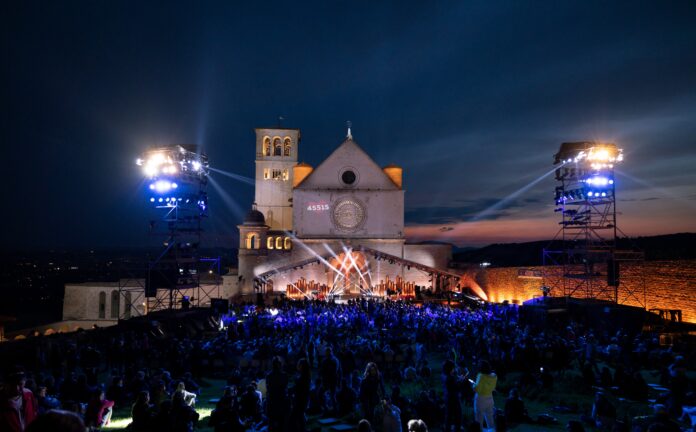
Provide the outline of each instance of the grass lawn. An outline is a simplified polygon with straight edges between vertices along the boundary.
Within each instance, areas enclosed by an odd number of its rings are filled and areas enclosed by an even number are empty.
[[[215,404],[208,401],[213,398],[218,398],[222,395],[225,385],[224,380],[206,380],[201,383],[201,391],[195,408],[200,416],[197,429],[201,431],[213,431],[213,427],[208,427],[208,423],[211,412],[215,408]],[[111,431],[123,431],[131,421],[130,408],[123,408],[115,411],[112,417],[110,425],[101,429]]]
[[[566,373],[563,379],[556,378],[553,390],[543,391],[532,397],[523,397],[530,416],[536,419],[539,414],[548,414],[558,420],[558,424],[546,425],[516,425],[507,429],[519,432],[545,430],[565,430],[566,423],[570,420],[577,420],[582,413],[591,411],[593,399],[593,391],[584,383],[578,371],[574,370]],[[218,379],[208,379],[201,383],[201,392],[195,410],[201,415],[196,430],[212,432],[212,428],[208,426],[209,417],[215,405],[208,401],[213,398],[220,398],[226,382]],[[653,412],[647,402],[634,402],[620,399],[610,395],[610,400],[617,408],[617,416],[619,420],[628,419],[640,415],[648,415]],[[416,399],[421,390],[427,390],[434,388],[440,395],[442,391],[441,376],[435,371],[428,381],[420,383],[404,383],[401,387],[403,395],[411,400]],[[495,398],[497,408],[502,409],[509,390],[518,379],[519,373],[509,373],[504,380],[500,380]],[[123,408],[115,411],[110,425],[103,430],[116,431],[122,430],[131,422],[130,409]],[[575,413],[557,413],[551,409],[560,404],[579,407]],[[312,416],[308,422],[308,431],[321,426],[317,421],[320,417]],[[465,422],[473,419],[473,407],[464,405]],[[644,372],[647,383],[656,383],[656,376],[649,372]],[[344,419],[342,423],[355,424],[359,418],[357,414]],[[431,365],[438,365],[438,358],[432,358]],[[429,431],[438,432],[439,428],[429,427]],[[316,377],[317,371],[313,370],[313,377]],[[328,432],[329,426],[322,429]],[[390,385],[385,384],[388,390]]]

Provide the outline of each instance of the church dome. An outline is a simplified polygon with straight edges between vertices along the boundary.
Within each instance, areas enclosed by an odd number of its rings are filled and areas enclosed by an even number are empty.
[[[244,225],[265,225],[265,218],[263,214],[254,207],[245,217],[244,220]]]

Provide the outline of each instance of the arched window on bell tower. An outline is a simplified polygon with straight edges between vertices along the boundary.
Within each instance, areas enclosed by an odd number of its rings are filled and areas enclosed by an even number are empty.
[[[290,137],[285,137],[284,141],[284,145],[283,150],[284,148],[283,155],[286,156],[290,156],[291,152],[292,145],[292,141]]]
[[[273,141],[273,146],[274,150],[273,155],[276,156],[281,156],[282,154],[282,149],[281,140],[279,137],[275,137]]]
[[[246,239],[246,248],[249,249],[259,249],[260,247],[260,237],[257,232],[256,234],[255,232],[251,232],[247,234]]]
[[[263,138],[263,152],[264,156],[271,156],[271,141],[270,137],[267,136]]]

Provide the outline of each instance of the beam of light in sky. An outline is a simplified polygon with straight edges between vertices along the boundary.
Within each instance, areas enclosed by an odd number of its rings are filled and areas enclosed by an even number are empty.
[[[255,184],[255,180],[251,178],[233,173],[215,168],[211,166],[209,170],[239,181],[246,184],[254,186]]]
[[[220,185],[215,179],[208,175],[208,179],[210,183],[226,205],[233,213],[238,219],[244,219],[245,213],[239,205]]]
[[[689,200],[672,192],[667,189],[648,182],[644,180],[635,177],[622,171],[615,169],[615,172],[621,176],[626,178],[649,189],[650,190],[661,194],[667,197],[687,206],[691,208],[696,208],[696,204]]]
[[[524,186],[520,188],[503,198],[501,200],[485,209],[473,216],[469,221],[472,222],[478,221],[497,210],[501,209],[513,201],[522,194],[530,189],[551,174],[555,172],[558,167],[555,167],[540,176]]]

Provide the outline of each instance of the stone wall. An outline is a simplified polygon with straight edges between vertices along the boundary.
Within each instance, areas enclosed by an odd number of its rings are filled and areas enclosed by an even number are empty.
[[[642,287],[645,286],[645,301],[647,308],[678,309],[682,310],[684,321],[696,322],[696,260],[683,260],[681,261],[661,261],[645,262],[642,269],[632,266],[625,266],[621,268],[621,283],[619,293],[620,302],[629,305],[639,306],[642,301],[643,291]],[[473,269],[467,272],[483,289],[488,296],[490,301],[499,302],[506,300],[512,302],[523,302],[541,294],[542,279],[523,279],[518,277],[518,271],[520,267]],[[527,269],[542,270],[542,267],[523,267]],[[628,295],[629,290],[634,292],[638,299]]]

